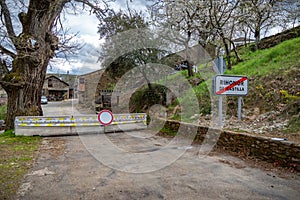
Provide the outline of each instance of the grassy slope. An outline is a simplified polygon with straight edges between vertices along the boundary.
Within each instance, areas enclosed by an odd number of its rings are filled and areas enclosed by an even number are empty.
[[[35,137],[15,136],[12,131],[8,131],[0,135],[0,195],[0,199],[13,199],[16,192],[21,182],[23,177],[26,173],[30,167],[35,153],[38,148],[41,141],[41,137]]]
[[[269,49],[261,50],[254,52],[249,51],[248,48],[243,49],[241,54],[244,61],[233,67],[234,68],[230,71],[225,72],[228,74],[245,74],[250,77],[257,76],[264,76],[276,73],[276,74],[284,72],[288,72],[291,68],[296,67],[300,68],[300,58],[299,60],[300,52],[300,38],[296,38],[291,40],[286,41],[274,47]]]
[[[299,118],[300,96],[299,79],[300,81],[300,38],[290,40],[286,41],[272,48],[254,52],[250,51],[251,47],[241,49],[240,52],[243,61],[233,67],[231,71],[227,70],[225,74],[238,75],[246,75],[249,79],[249,92],[248,96],[244,98],[244,107],[251,111],[258,108],[260,112],[260,114],[271,111],[278,111],[280,114],[276,117],[281,117],[284,119],[289,119],[291,124],[288,131],[297,132],[300,130],[297,118]],[[208,88],[211,87],[211,81],[207,81],[193,87],[194,91],[198,98],[200,111],[204,114],[209,114],[210,110],[210,101]],[[237,103],[236,97],[228,97],[228,113],[231,114],[236,113]],[[175,102],[169,109],[171,111],[179,102]],[[186,96],[181,99],[181,101],[188,101]],[[204,68],[207,66],[203,65],[198,68]],[[181,72],[186,76],[187,76],[187,72]],[[173,78],[177,78],[175,74]]]
[[[300,77],[300,37],[286,41],[272,48],[254,52],[244,49],[242,56],[244,61],[233,67],[232,71],[226,71],[226,74],[233,74],[246,75],[250,78],[249,87],[249,94],[245,99],[245,106],[249,109],[258,108],[261,113],[272,111],[276,111],[280,114],[276,116],[283,119],[288,119],[291,123],[289,128],[291,132],[296,132],[300,131],[299,124],[295,118],[299,119],[300,105],[300,87],[299,83]]]
[[[290,120],[290,125],[287,131],[292,132],[300,132],[299,118],[300,106],[300,87],[299,83],[300,77],[300,38],[296,38],[284,42],[272,48],[261,50],[254,52],[250,50],[251,46],[240,49],[239,52],[243,61],[233,67],[231,71],[227,70],[225,74],[238,75],[243,75],[249,77],[249,91],[247,96],[243,98],[244,102],[243,108],[247,110],[247,115],[251,116],[258,111],[260,115],[269,112],[277,113],[272,117],[283,121]],[[181,74],[188,79],[193,85],[195,79],[202,80],[202,83],[193,86],[193,92],[198,97],[199,106],[199,110],[203,115],[210,114],[211,109],[210,90],[212,86],[211,78],[215,75],[211,70],[211,63],[199,66],[200,73],[192,77],[187,77],[187,71],[183,71],[172,75],[168,77],[168,81],[173,82],[179,82]],[[179,98],[170,105],[168,109],[170,118],[189,122],[193,121],[191,117],[195,114],[195,110],[189,110],[189,104],[195,104],[190,99],[189,93],[192,91],[188,91],[186,94]],[[237,103],[237,97],[228,97],[227,100],[227,116],[236,115]],[[186,102],[186,107],[187,118],[181,117],[177,114],[174,115],[174,109],[178,109],[178,105]],[[143,96],[138,95],[134,103],[139,102],[139,99],[142,99],[139,106],[139,112],[145,103]],[[274,119],[268,116],[271,121]]]

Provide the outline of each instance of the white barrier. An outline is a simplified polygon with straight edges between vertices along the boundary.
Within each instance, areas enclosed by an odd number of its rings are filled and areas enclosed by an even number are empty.
[[[144,113],[131,113],[129,114],[114,114],[114,119],[112,123],[108,126],[104,126],[99,123],[97,115],[70,116],[49,117],[31,116],[22,116],[16,117],[15,122],[15,134],[18,135],[32,136],[35,135],[47,136],[56,135],[68,135],[81,134],[93,132],[100,133],[115,131],[125,131],[143,129],[147,127],[146,121],[148,116]]]

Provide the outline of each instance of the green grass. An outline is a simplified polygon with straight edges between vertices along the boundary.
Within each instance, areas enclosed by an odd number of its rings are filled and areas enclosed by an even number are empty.
[[[241,56],[244,61],[234,66],[230,71],[226,71],[226,74],[241,75],[245,75],[250,78],[249,85],[249,93],[244,102],[248,108],[255,107],[259,107],[261,111],[269,111],[274,110],[274,111],[283,106],[285,107],[284,111],[279,115],[284,118],[288,119],[289,123],[285,132],[290,133],[296,133],[300,131],[299,117],[300,94],[296,86],[299,81],[300,57],[300,37],[280,43],[280,44],[271,48],[253,52],[250,47],[245,48],[240,51]]]
[[[244,99],[244,107],[250,110],[255,107],[260,107],[261,111],[265,111],[276,110],[278,106],[285,104],[288,110],[289,115],[295,115],[297,105],[296,101],[299,101],[300,97],[300,93],[295,92],[290,86],[297,84],[297,73],[299,78],[300,60],[300,37],[286,41],[274,47],[268,49],[253,51],[253,47],[250,46],[239,49],[239,52],[243,61],[232,67],[232,70],[227,70],[224,74],[239,75],[243,75],[249,77],[249,94]],[[193,86],[193,90],[186,93],[194,92],[198,100],[200,113],[205,114],[209,114],[211,111],[210,92],[209,90],[212,86],[212,81],[210,80],[215,74],[209,71],[211,63],[199,65],[199,71],[205,74],[207,81],[197,86]],[[168,109],[171,113],[175,107],[183,102],[189,102],[189,95],[184,95],[172,104]],[[300,130],[299,123],[294,120],[290,120],[288,131],[295,132]],[[168,77],[170,81],[178,79],[179,75],[182,75],[189,80],[193,79],[195,77],[188,77],[186,70]],[[184,119],[184,116],[176,115],[171,118],[189,122],[189,119]],[[235,106],[228,107],[227,112],[235,113]],[[187,110],[188,116],[195,111],[193,110]],[[197,78],[201,78],[201,74],[197,74]]]
[[[0,120],[5,120],[6,119],[7,105],[7,104],[0,106]]]
[[[177,135],[178,131],[172,130],[166,127],[164,127],[158,132],[162,133],[160,134],[166,136],[175,137]]]
[[[35,137],[15,136],[12,130],[10,130],[0,135],[0,195],[0,199],[13,199],[16,192],[21,182],[23,177],[27,172],[31,164],[35,154],[40,145],[41,139],[40,137]]]
[[[241,56],[244,61],[234,66],[233,66],[232,70],[227,70],[225,74],[246,75],[250,77],[257,76],[263,76],[274,73],[278,73],[286,70],[295,65],[300,65],[300,37],[290,40],[286,41],[272,48],[261,50],[254,52],[247,50],[242,52]]]
[[[297,115],[297,106],[299,105],[300,93],[295,92],[295,87],[290,87],[296,85],[299,80],[300,59],[300,37],[283,42],[276,46],[268,49],[253,51],[253,46],[243,47],[239,49],[239,53],[243,61],[233,66],[231,70],[227,70],[224,74],[247,76],[249,79],[248,94],[244,99],[244,103],[243,108],[250,110],[258,107],[262,113],[277,109],[284,105],[287,109],[284,111],[286,116],[282,113],[282,117],[291,118],[292,115]],[[170,115],[178,104],[185,108],[184,113],[177,113],[169,118],[187,122],[192,122],[191,118],[194,114],[198,114],[193,107],[195,101],[191,99],[191,93],[195,94],[199,104],[199,112],[204,115],[211,113],[211,99],[212,77],[216,75],[211,69],[212,62],[197,66],[200,72],[189,78],[187,70],[181,71],[167,77],[167,80],[162,80],[156,83],[164,86],[164,81],[174,85],[184,79],[193,82],[193,79],[198,78],[204,81],[198,85],[193,85],[192,89],[185,88],[185,93],[176,99],[168,108]],[[235,97],[228,97],[234,103],[228,106],[227,113],[230,114],[236,113]],[[299,124],[292,120],[289,126],[289,130],[296,131],[300,131]],[[140,97],[137,99],[146,99]]]

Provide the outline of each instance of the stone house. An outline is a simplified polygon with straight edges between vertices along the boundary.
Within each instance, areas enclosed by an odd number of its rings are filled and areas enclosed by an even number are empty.
[[[46,96],[47,97],[49,101],[57,101],[67,99],[69,98],[69,84],[64,81],[53,75],[49,75],[51,76],[47,76],[44,82],[43,86],[42,95]]]
[[[78,103],[88,108],[94,109],[95,107],[95,101],[98,97],[99,95],[98,90],[98,86],[100,79],[102,75],[105,70],[101,69],[96,71],[81,75],[78,76],[76,81],[75,82],[75,97],[78,98]]]

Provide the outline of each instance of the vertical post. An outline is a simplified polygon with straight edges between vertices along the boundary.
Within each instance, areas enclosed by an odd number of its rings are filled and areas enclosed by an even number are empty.
[[[218,126],[221,127],[222,127],[222,95],[220,95],[219,98],[219,105],[218,116],[219,114],[218,121]]]
[[[223,97],[221,94],[219,97],[219,111],[218,109],[219,113],[218,111],[219,117],[218,122],[218,126],[221,127],[223,126],[222,120],[223,116],[222,114],[223,110],[222,103],[223,105]],[[223,67],[223,59],[224,58],[220,57],[219,57],[218,61],[219,59],[218,65],[220,66],[218,66],[220,74],[224,74]]]
[[[240,95],[238,98],[238,119],[241,120],[242,116],[242,98]]]

